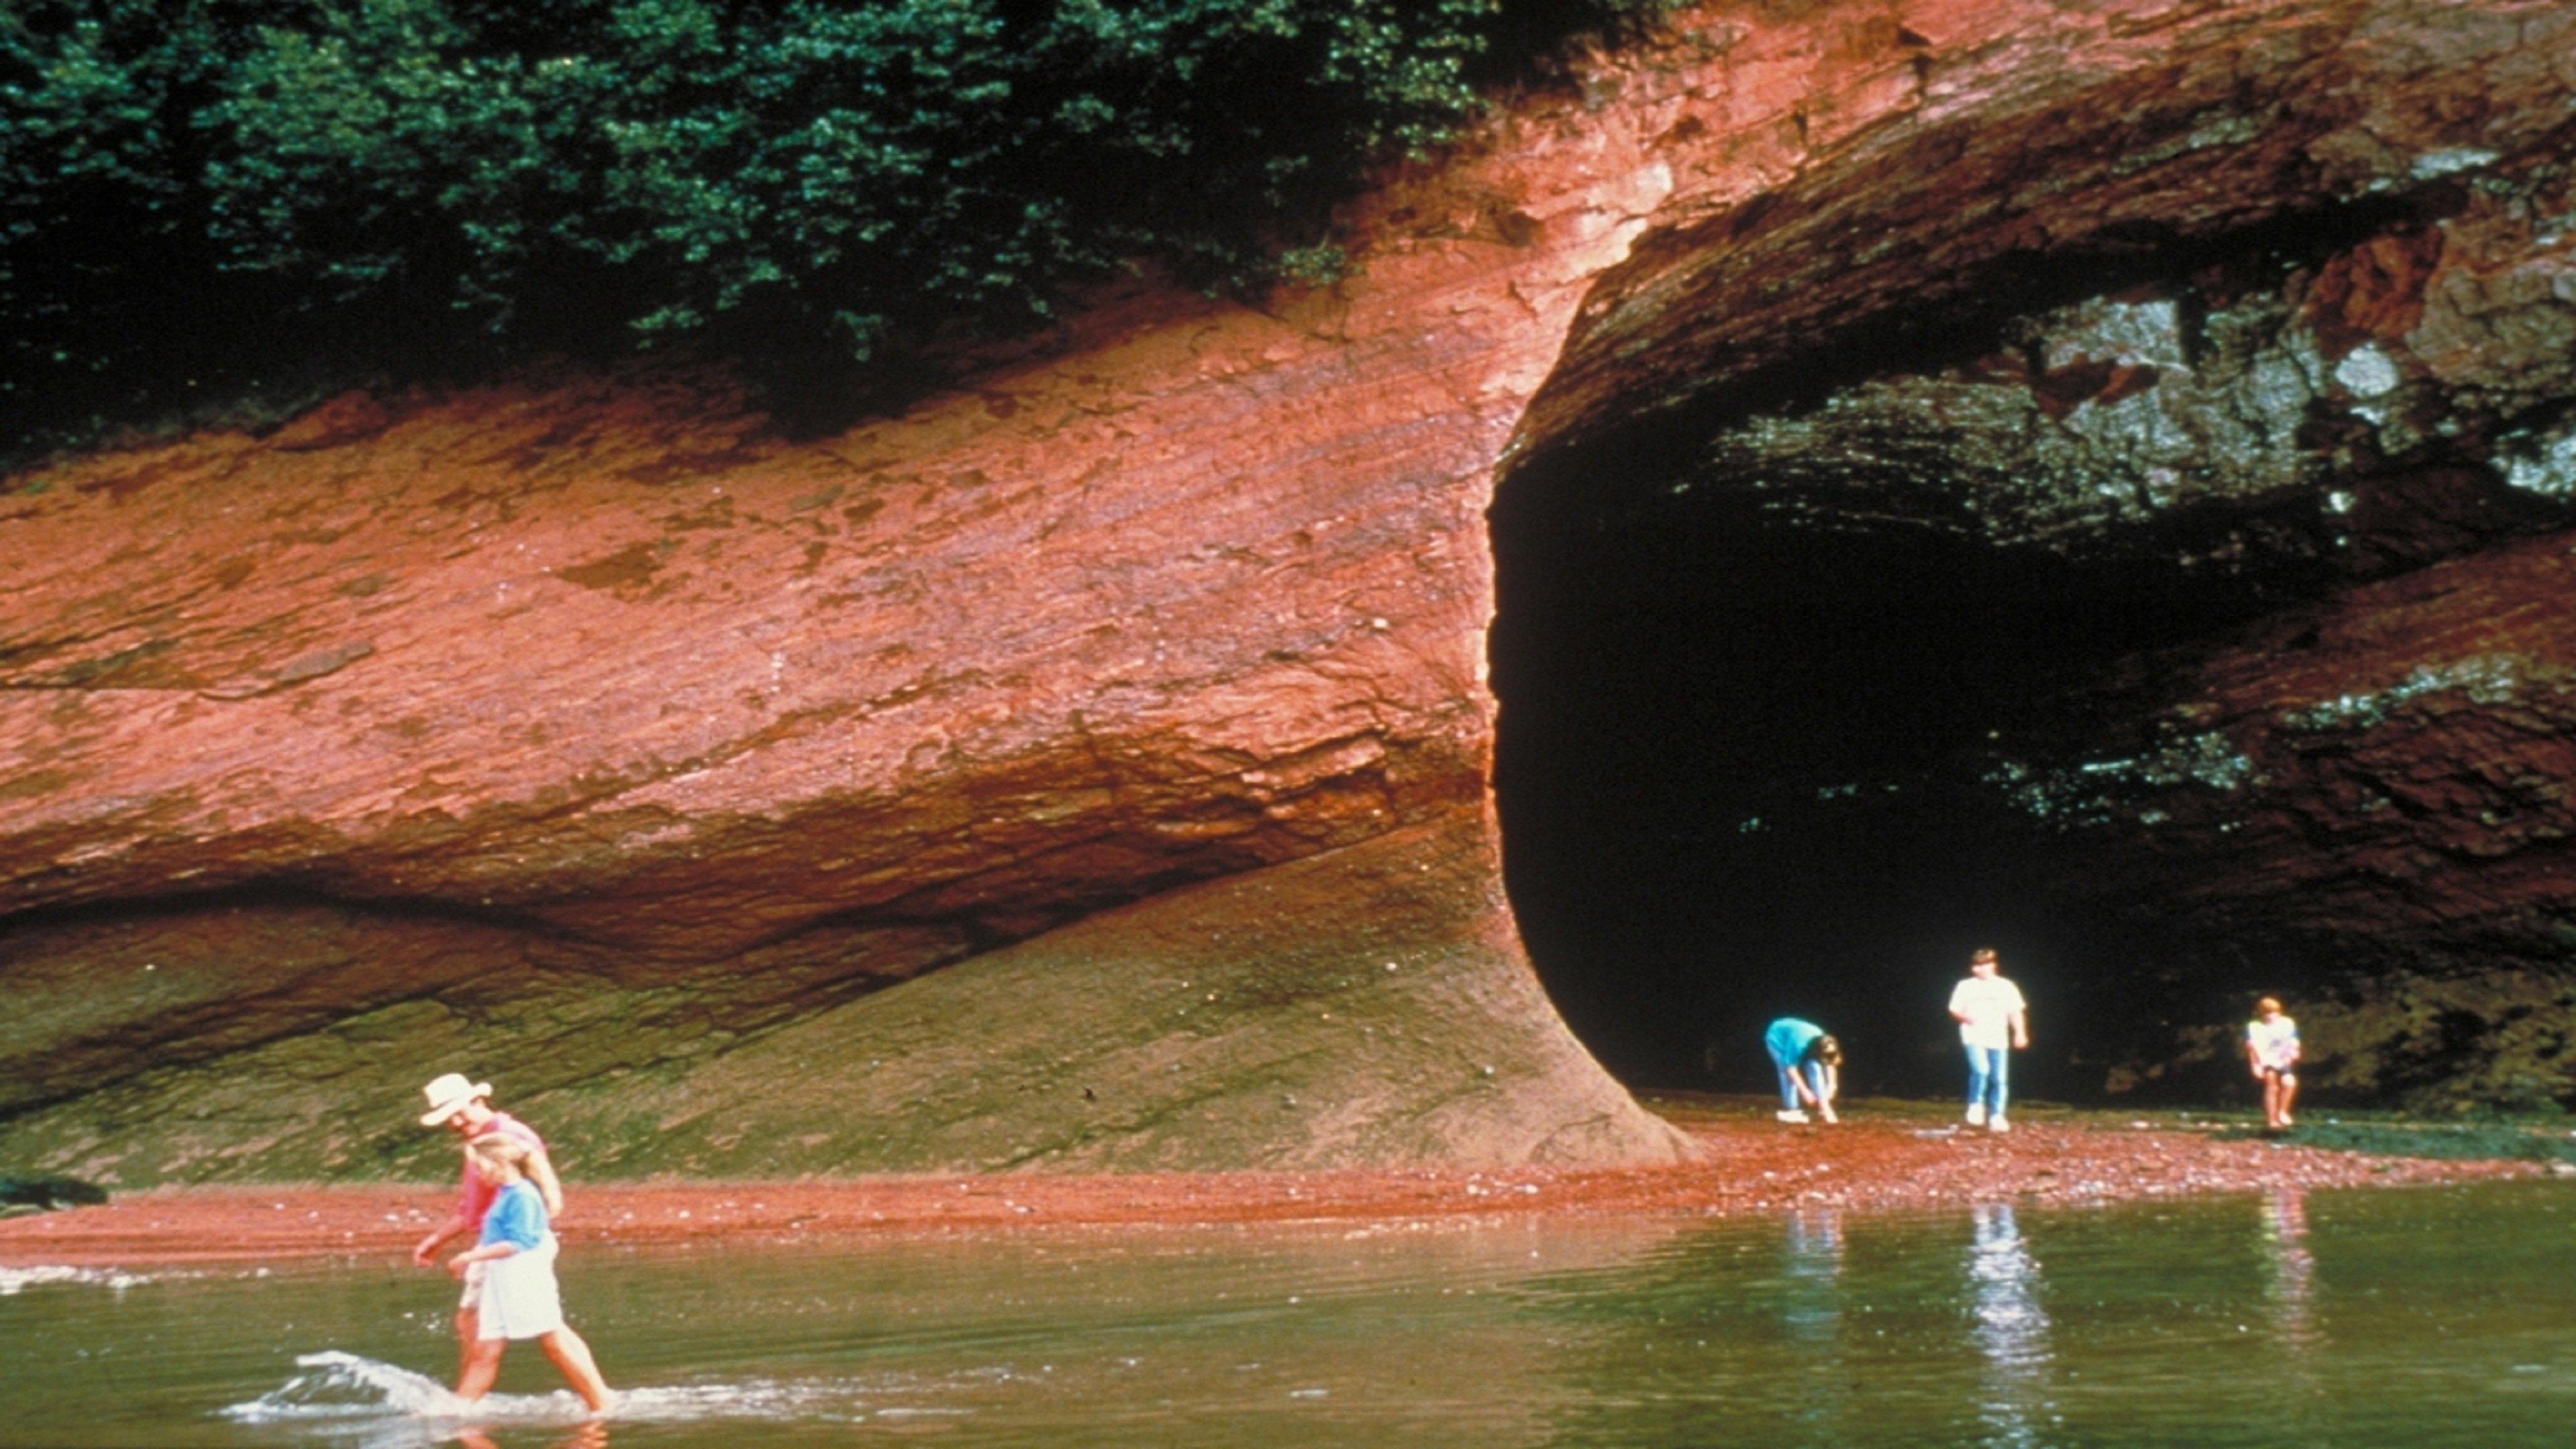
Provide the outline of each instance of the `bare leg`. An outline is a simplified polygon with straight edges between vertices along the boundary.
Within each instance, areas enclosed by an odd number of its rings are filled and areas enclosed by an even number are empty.
[[[461,1383],[475,1357],[479,1336],[479,1310],[475,1307],[460,1307],[455,1314],[455,1325],[458,1338],[458,1376]]]
[[[2279,1095],[2278,1124],[2285,1128],[2294,1125],[2291,1113],[2298,1085],[2295,1073],[2281,1072],[2277,1077]]]
[[[455,1392],[457,1397],[469,1401],[478,1400],[490,1391],[506,1346],[506,1339],[474,1339],[468,1346],[465,1362],[461,1368]]]
[[[610,1403],[610,1394],[585,1340],[568,1325],[538,1337],[538,1343],[569,1384],[593,1412],[604,1412]]]

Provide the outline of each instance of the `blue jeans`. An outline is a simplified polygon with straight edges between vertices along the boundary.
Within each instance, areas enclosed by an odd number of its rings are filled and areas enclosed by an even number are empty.
[[[1802,1070],[1800,1066],[1775,1062],[1784,1109],[1796,1110],[1802,1107],[1797,1088],[1797,1079]],[[1809,1087],[1820,1103],[1824,1096],[1824,1066],[1817,1062],[1809,1062],[1802,1067]]]
[[[2004,1115],[2008,1093],[2008,1051],[2003,1048],[1969,1046],[1965,1048],[1969,1070],[1968,1104],[1971,1108],[1984,1105],[1989,1117]]]

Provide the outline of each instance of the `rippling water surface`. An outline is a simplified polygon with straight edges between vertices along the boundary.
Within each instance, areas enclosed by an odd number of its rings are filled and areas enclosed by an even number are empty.
[[[625,1401],[605,1424],[586,1425],[533,1344],[512,1348],[497,1396],[470,1410],[447,1397],[446,1279],[394,1263],[140,1273],[0,1268],[0,1445],[527,1449],[938,1441],[983,1445],[1476,1446],[2317,1445],[2419,1448],[2576,1443],[2576,1189],[2553,1183],[2255,1198],[2039,1211],[1998,1204],[1947,1214],[1865,1216],[1820,1209],[1759,1220],[1263,1227],[1243,1230],[1055,1230],[988,1239],[841,1240],[814,1248],[566,1252],[565,1298]]]

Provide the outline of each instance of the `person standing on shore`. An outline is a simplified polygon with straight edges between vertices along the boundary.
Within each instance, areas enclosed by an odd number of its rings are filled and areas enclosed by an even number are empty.
[[[2009,1051],[2028,1047],[2027,1005],[2016,984],[2000,975],[1998,954],[1991,948],[1980,948],[1972,954],[1969,976],[1958,983],[1950,998],[1949,1015],[1957,1022],[1968,1061],[1969,1081],[1965,1121],[1998,1134],[2010,1130],[2006,1115]]]
[[[1806,1108],[1812,1106],[1825,1124],[1838,1122],[1832,1103],[1837,1093],[1841,1049],[1835,1039],[1813,1023],[1797,1018],[1782,1018],[1771,1022],[1764,1036],[1765,1048],[1776,1068],[1783,1104],[1777,1119],[1790,1124],[1810,1121]]]
[[[2247,1024],[2245,1046],[2254,1078],[2261,1086],[2267,1131],[2282,1131],[2294,1125],[2291,1111],[2298,1085],[2296,1070],[2301,1051],[2297,1026],[2278,999],[2266,996],[2257,1003],[2257,1017]]]
[[[550,1224],[562,1216],[564,1196],[542,1139],[525,1124],[490,1107],[491,1083],[476,1083],[461,1073],[444,1073],[423,1088],[430,1109],[419,1118],[424,1126],[447,1128],[464,1147],[481,1138],[499,1134],[522,1143],[530,1151],[523,1173],[538,1193]],[[479,1238],[487,1214],[499,1190],[478,1171],[468,1146],[455,1211],[415,1245],[412,1256],[416,1266],[436,1268],[439,1249],[452,1239],[470,1235]],[[486,1271],[479,1260],[468,1264],[461,1276],[462,1292],[455,1319],[461,1376],[478,1353],[481,1301]]]

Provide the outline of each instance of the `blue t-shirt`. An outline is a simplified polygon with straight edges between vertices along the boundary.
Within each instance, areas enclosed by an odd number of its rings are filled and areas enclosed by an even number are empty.
[[[534,1250],[543,1242],[548,1226],[547,1213],[541,1196],[533,1184],[523,1178],[503,1186],[484,1218],[479,1246],[508,1242],[524,1252]]]
[[[1827,1033],[1811,1022],[1795,1018],[1782,1018],[1771,1023],[1766,1032],[1764,1040],[1768,1053],[1777,1065],[1788,1066],[1799,1064],[1812,1044]]]

